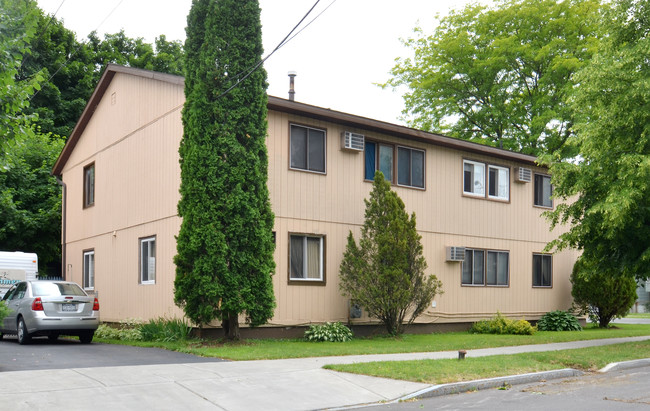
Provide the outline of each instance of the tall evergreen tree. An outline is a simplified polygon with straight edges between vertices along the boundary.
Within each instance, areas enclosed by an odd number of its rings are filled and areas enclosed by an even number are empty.
[[[194,0],[188,17],[185,70],[185,87],[186,101],[183,113],[184,134],[179,151],[181,160],[181,198],[178,205],[179,214],[183,219],[177,242],[175,300],[190,319],[201,327],[216,319],[221,320],[228,339],[239,339],[239,317],[242,313],[251,326],[261,325],[272,317],[275,304],[271,276],[274,270],[272,229],[274,217],[271,210],[267,185],[268,156],[265,143],[267,128],[266,72],[260,67],[245,78],[246,73],[260,61],[262,53],[260,10],[258,0]]]

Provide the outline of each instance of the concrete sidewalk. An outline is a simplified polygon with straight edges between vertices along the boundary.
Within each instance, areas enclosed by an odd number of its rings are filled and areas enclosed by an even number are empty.
[[[135,366],[4,372],[0,373],[0,403],[3,409],[22,410],[144,410],[306,410],[336,408],[394,400],[428,389],[431,385],[334,372],[322,369],[322,365],[362,362],[457,358],[457,351],[398,354],[330,357],[278,360]],[[648,340],[650,336],[469,350],[466,357],[560,350],[614,344],[624,342]]]

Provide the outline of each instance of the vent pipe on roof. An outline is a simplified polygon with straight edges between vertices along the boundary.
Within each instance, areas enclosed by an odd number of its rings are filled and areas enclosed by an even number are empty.
[[[290,79],[289,99],[289,100],[294,102],[295,98],[294,81],[294,80],[297,75],[298,74],[294,71],[290,71],[289,70],[288,75]]]

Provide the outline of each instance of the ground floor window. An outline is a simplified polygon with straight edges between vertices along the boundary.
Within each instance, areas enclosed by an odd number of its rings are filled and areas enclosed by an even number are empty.
[[[140,239],[140,284],[155,284],[156,258],[156,237],[154,236]]]
[[[290,272],[289,281],[324,281],[324,236],[292,234],[290,236]]]
[[[84,288],[92,290],[94,289],[95,271],[95,254],[94,250],[89,250],[83,252],[83,284]]]
[[[473,249],[466,248],[465,259],[462,263],[462,285],[491,286],[509,286],[509,252],[505,251],[500,251]]]
[[[533,254],[533,287],[552,287],[552,256],[547,254]]]

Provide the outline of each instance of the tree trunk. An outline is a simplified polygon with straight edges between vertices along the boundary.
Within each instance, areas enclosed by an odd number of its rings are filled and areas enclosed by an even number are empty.
[[[232,313],[232,312],[228,314],[228,324],[229,326],[227,332],[227,338],[232,341],[236,341],[240,340],[240,332],[238,320],[238,313]]]
[[[222,323],[221,323],[224,334],[224,338],[228,338],[229,336],[229,317],[224,313],[222,313]]]

